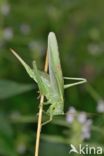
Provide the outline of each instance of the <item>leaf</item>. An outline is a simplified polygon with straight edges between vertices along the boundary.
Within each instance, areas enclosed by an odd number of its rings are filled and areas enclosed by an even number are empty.
[[[0,155],[5,156],[17,156],[17,154],[14,147],[13,142],[12,143],[13,137],[10,141],[10,138],[8,141],[8,138],[3,136],[0,136]]]
[[[44,139],[46,141],[56,143],[69,144],[69,141],[61,136],[55,135],[51,135],[43,134],[41,135],[42,139]]]
[[[0,155],[11,156],[17,156],[16,151],[15,153],[14,143],[13,136],[13,132],[12,128],[10,124],[6,118],[5,115],[1,114],[0,115]]]
[[[2,135],[4,135],[8,137],[10,139],[12,136],[12,132],[13,134],[12,129],[8,121],[5,117],[5,114],[4,116],[1,112],[0,115],[0,135],[4,136]]]
[[[9,80],[5,80],[1,79],[0,82],[0,99],[5,99],[13,96],[16,95],[29,91],[33,89],[34,88],[33,85],[29,84],[25,84],[19,83]]]

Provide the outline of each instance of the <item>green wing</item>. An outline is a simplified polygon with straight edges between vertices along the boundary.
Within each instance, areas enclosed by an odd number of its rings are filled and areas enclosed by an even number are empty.
[[[50,34],[49,32],[48,41],[48,51],[49,65],[49,69],[50,81],[53,93],[59,96],[63,99],[64,86],[64,82],[61,68],[60,60],[59,55],[58,46],[55,34],[52,31]]]

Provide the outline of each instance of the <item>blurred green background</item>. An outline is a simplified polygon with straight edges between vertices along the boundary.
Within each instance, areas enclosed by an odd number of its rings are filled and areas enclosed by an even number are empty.
[[[72,123],[68,123],[65,116],[54,118],[53,122],[43,127],[42,132],[40,150],[39,156],[51,156],[56,155],[65,156],[69,156],[69,147],[70,143],[81,144],[86,144],[97,146],[104,146],[104,99],[104,45],[104,0],[53,0],[49,1],[45,0],[40,1],[38,0],[0,0],[0,156],[30,156],[34,155],[34,151],[37,122],[37,116],[39,101],[37,98],[38,94],[38,87],[29,77],[21,65],[11,53],[9,49],[11,48],[15,49],[18,53],[27,63],[31,65],[32,60],[35,59],[40,69],[43,70],[45,55],[47,48],[47,39],[49,31],[54,31],[56,34],[59,46],[61,62],[64,76],[77,77],[84,77],[92,87],[86,84],[73,87],[65,91],[65,112],[67,112],[70,106],[73,106],[79,113],[84,111],[89,112],[86,120],[90,119],[92,121],[90,133],[90,137],[81,140],[81,132],[82,124],[75,119]]]

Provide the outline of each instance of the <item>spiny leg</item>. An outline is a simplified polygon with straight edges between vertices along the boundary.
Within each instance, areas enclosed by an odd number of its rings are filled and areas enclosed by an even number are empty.
[[[73,83],[65,85],[64,84],[64,89],[66,89],[73,86],[81,84],[87,82],[87,80],[83,78],[79,78],[69,77],[64,77],[64,79],[73,80],[77,80],[78,82]]]

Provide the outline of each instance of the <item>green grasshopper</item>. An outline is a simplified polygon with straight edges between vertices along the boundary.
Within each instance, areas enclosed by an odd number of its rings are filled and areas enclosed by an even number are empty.
[[[66,89],[73,86],[87,82],[86,81],[86,79],[80,78],[67,77],[63,77],[60,61],[58,47],[57,40],[55,34],[52,32],[50,32],[48,38],[48,48],[47,53],[48,51],[49,69],[49,74],[46,73],[41,71],[38,69],[35,61],[33,61],[33,68],[30,68],[18,54],[12,49],[11,50],[13,54],[14,54],[24,67],[27,72],[32,79],[37,83],[39,88],[40,94],[45,96],[47,100],[48,101],[44,102],[44,105],[50,105],[46,113],[50,116],[49,120],[45,122],[45,124],[51,121],[55,115],[60,115],[64,114],[64,89]],[[64,85],[64,79],[75,80],[77,80],[77,82],[70,84]]]

